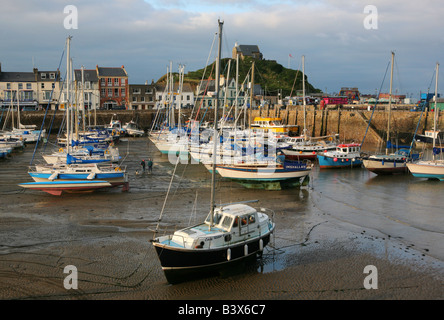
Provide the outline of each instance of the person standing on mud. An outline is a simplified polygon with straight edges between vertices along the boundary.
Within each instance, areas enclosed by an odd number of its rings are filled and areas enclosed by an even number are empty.
[[[144,158],[141,162],[142,170],[142,172],[145,172],[145,162]]]
[[[152,170],[153,162],[151,158],[149,158],[148,161],[148,172],[151,173],[152,173]]]

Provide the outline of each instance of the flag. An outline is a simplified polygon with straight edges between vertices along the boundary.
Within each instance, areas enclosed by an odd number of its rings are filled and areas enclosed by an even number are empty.
[[[290,56],[288,57],[293,58],[291,54],[288,55]]]

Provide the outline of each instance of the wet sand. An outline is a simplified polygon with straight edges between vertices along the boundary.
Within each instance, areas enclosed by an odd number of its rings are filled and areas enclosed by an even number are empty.
[[[442,242],[426,248],[422,245],[416,245],[399,236],[403,231],[388,234],[371,225],[351,223],[350,219],[329,213],[318,199],[316,179],[304,188],[279,191],[248,190],[231,181],[218,181],[217,203],[224,203],[258,199],[257,207],[263,206],[274,210],[277,228],[270,245],[265,249],[263,257],[243,272],[222,277],[213,277],[172,285],[166,282],[154,249],[149,241],[153,237],[174,167],[146,139],[130,139],[130,145],[120,142],[121,154],[130,151],[125,161],[131,173],[129,192],[122,192],[118,189],[100,191],[89,194],[69,194],[58,197],[37,191],[21,190],[16,183],[30,181],[25,170],[33,151],[27,149],[0,163],[0,173],[2,178],[0,216],[0,299],[89,300],[306,300],[343,300],[348,299],[401,300],[422,299],[439,300],[444,298],[444,276]],[[209,209],[209,188],[210,175],[202,165],[178,165],[159,229],[162,234],[204,219]],[[74,265],[78,271],[78,290],[64,288],[64,267]],[[368,265],[376,266],[378,275],[377,289],[365,289],[364,282],[367,275],[363,269]],[[136,174],[141,158],[154,157],[153,174]],[[442,239],[442,224],[438,233],[437,239]]]

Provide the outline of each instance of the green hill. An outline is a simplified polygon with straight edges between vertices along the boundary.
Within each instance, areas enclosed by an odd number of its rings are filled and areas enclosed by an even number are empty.
[[[287,69],[280,64],[273,60],[255,60],[254,79],[254,84],[260,84],[263,90],[266,90],[266,95],[276,96],[281,91],[283,97],[289,96],[291,92],[294,97],[297,91],[302,91],[302,72],[297,70]],[[239,60],[239,82],[242,83],[245,79],[251,68],[253,59],[247,57],[243,60]],[[202,78],[205,68],[188,72],[184,78],[184,82],[186,82],[197,85]],[[307,82],[307,75],[305,75],[306,81],[305,86],[306,94],[323,92],[321,90],[314,88],[311,84]],[[206,68],[206,73],[204,79],[208,79],[210,75],[214,80],[215,74],[214,62]],[[221,74],[227,76],[229,60],[230,59],[226,58],[221,60]],[[229,78],[234,78],[236,73],[236,62],[232,59]],[[165,76],[157,81],[160,82],[165,81]]]

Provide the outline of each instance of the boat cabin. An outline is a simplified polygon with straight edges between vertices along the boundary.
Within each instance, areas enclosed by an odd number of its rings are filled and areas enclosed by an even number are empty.
[[[333,150],[324,152],[324,155],[326,155],[340,159],[341,158],[347,158],[347,159],[360,157],[360,155],[361,145],[357,143],[352,143],[348,144],[343,144],[337,145],[336,150]]]
[[[213,221],[213,225],[215,228],[219,228],[229,232],[239,229],[240,233],[245,230],[256,226],[257,218],[257,211],[251,207],[238,204],[235,204],[216,209],[214,213]],[[211,221],[211,212],[205,221],[205,224],[210,225]]]
[[[211,219],[211,212],[207,217],[204,223],[191,227],[180,230],[175,232],[172,237],[159,238],[159,242],[171,246],[193,249],[208,249],[225,245],[239,241],[243,241],[250,236],[256,236],[266,224],[262,214],[257,212],[255,208],[242,204],[234,204],[215,209],[213,220],[213,225],[210,229]]]

